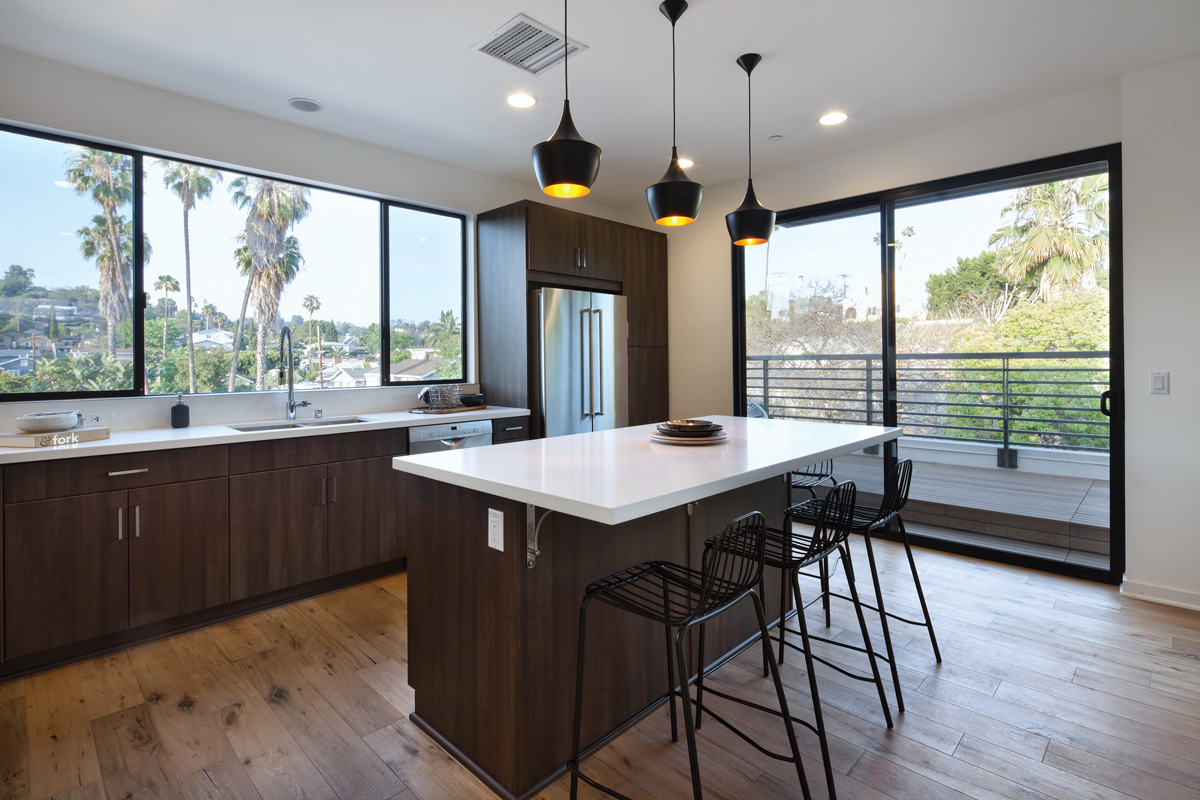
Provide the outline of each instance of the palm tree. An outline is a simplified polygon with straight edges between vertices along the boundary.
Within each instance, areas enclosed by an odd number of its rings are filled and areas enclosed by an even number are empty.
[[[255,269],[253,256],[243,233],[237,238],[241,244],[233,254],[241,275],[249,276],[246,297],[243,302],[243,308],[249,303],[257,327],[256,344],[256,371],[255,390],[264,391],[267,368],[266,350],[268,335],[278,315],[279,302],[283,290],[297,275],[303,262],[297,237],[292,236],[286,237],[284,253],[265,269]]]
[[[1040,270],[1039,293],[1044,300],[1058,297],[1069,288],[1089,288],[1095,285],[1097,269],[1104,263],[1108,250],[1108,175],[1102,174],[1020,188],[1011,203],[1003,209],[1002,216],[1013,218],[990,237],[989,244],[997,248],[997,267],[1002,274],[1016,282]]]
[[[309,333],[307,338],[311,344],[312,332],[312,318],[315,311],[320,309],[321,305],[319,298],[313,295],[307,295],[302,302],[302,306],[308,313]]]
[[[216,307],[205,299],[203,306],[201,308],[201,313],[205,316],[205,329],[211,329],[212,320],[217,311]]]
[[[461,329],[458,321],[450,310],[441,313],[439,321],[431,325],[425,336],[425,343],[429,346],[441,348],[450,344],[461,335]]]
[[[164,296],[163,339],[162,357],[165,361],[167,350],[167,338],[168,323],[170,316],[169,293],[180,291],[180,283],[170,275],[161,275],[153,285],[156,291],[162,291]],[[191,393],[194,393],[194,381],[190,388]]]
[[[134,232],[132,221],[126,221],[122,215],[116,215],[112,227],[103,215],[95,215],[92,220],[92,226],[80,228],[75,234],[81,239],[80,251],[85,260],[95,260],[101,274],[98,310],[106,318],[109,355],[115,358],[117,327],[127,313],[129,298],[120,294],[120,263],[128,264],[132,261]],[[143,234],[143,261],[147,265],[153,252],[148,237]],[[114,239],[118,244],[117,250],[112,247]],[[111,233],[112,229],[118,231],[114,237]]]
[[[101,272],[100,290],[100,309],[108,323],[108,345],[110,355],[115,355],[115,334],[117,325],[131,313],[133,283],[131,270],[132,248],[125,245],[132,240],[132,233],[125,230],[126,224],[116,211],[133,199],[133,159],[128,156],[92,148],[78,148],[66,163],[66,178],[78,195],[89,195],[100,206],[102,213],[93,218],[93,225],[107,241],[108,263],[102,263],[97,257],[97,265]],[[97,241],[91,244],[94,253],[103,252]]]
[[[188,360],[189,392],[194,394],[196,390],[192,314],[193,302],[191,288],[189,212],[198,201],[210,197],[214,187],[214,182],[220,183],[224,177],[218,170],[159,159],[154,163],[164,170],[163,185],[176,194],[182,202],[185,257],[185,280],[188,314],[186,331]]]
[[[295,237],[287,236],[287,232],[312,210],[309,202],[310,190],[300,186],[258,177],[241,176],[229,184],[232,202],[237,208],[248,211],[243,243],[234,254],[240,269],[243,263],[236,254],[245,247],[247,284],[235,335],[228,390],[233,391],[247,308],[258,273],[267,271],[277,264],[285,267],[289,249],[294,249],[295,257],[299,257],[299,247]],[[261,354],[259,362],[259,384],[265,377],[265,337],[259,336],[258,349]],[[278,292],[273,306],[276,313],[278,306]],[[278,282],[268,279],[264,285],[272,285]],[[280,287],[280,291],[291,280],[290,276]],[[266,323],[255,316],[261,327]]]

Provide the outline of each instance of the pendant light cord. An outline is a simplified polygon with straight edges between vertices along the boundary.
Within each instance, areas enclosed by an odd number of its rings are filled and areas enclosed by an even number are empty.
[[[568,25],[568,0],[564,0],[564,99],[569,101],[569,48]]]
[[[672,136],[673,150],[676,146],[676,126],[677,128],[676,119],[677,115],[676,106],[676,51],[675,24],[673,20],[672,25],[672,109],[673,113],[672,128]]]
[[[752,80],[750,72],[747,70],[748,84],[748,174],[748,178],[752,178],[752,117]]]

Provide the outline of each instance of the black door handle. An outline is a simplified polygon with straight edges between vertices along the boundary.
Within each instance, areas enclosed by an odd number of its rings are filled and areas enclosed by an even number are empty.
[[[1105,390],[1100,396],[1101,403],[1100,410],[1103,415],[1110,418],[1112,416],[1109,405],[1109,401],[1112,395],[1111,390]]]

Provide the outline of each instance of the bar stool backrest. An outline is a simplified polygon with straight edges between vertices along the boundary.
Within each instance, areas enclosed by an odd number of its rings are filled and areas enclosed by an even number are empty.
[[[879,519],[883,519],[899,512],[906,505],[909,495],[913,470],[913,464],[910,458],[897,463],[893,471],[893,480],[888,487],[879,510]]]
[[[716,540],[713,547],[706,548],[698,602],[693,618],[703,617],[733,602],[749,589],[757,587],[763,571],[766,537],[766,522],[761,512],[751,512],[730,522]]]
[[[821,508],[817,523],[814,529],[810,556],[836,548],[846,541],[851,531],[856,500],[856,485],[851,481],[846,481],[835,486],[826,496],[821,504]]]

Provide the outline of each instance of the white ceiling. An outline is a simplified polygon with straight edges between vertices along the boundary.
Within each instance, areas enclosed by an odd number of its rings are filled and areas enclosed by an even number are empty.
[[[891,138],[1114,82],[1124,73],[1200,53],[1200,0],[693,0],[679,27],[679,150],[696,161],[691,177],[711,186],[740,176],[745,170],[745,78],[734,59],[746,51],[765,56],[755,75],[755,171],[785,166]],[[552,132],[562,107],[562,66],[534,77],[469,48],[520,12],[561,31],[562,4],[553,0],[0,0],[0,45],[146,84],[532,184],[529,148]],[[666,168],[670,144],[670,28],[652,0],[572,0],[570,34],[591,48],[571,63],[573,114],[581,132],[605,151],[592,200],[619,208],[635,203]],[[516,110],[504,103],[508,92],[529,91],[541,100],[533,110]],[[317,99],[327,107],[317,115],[294,111],[284,103],[294,95]],[[817,117],[834,108],[851,116],[841,127],[819,127]]]

